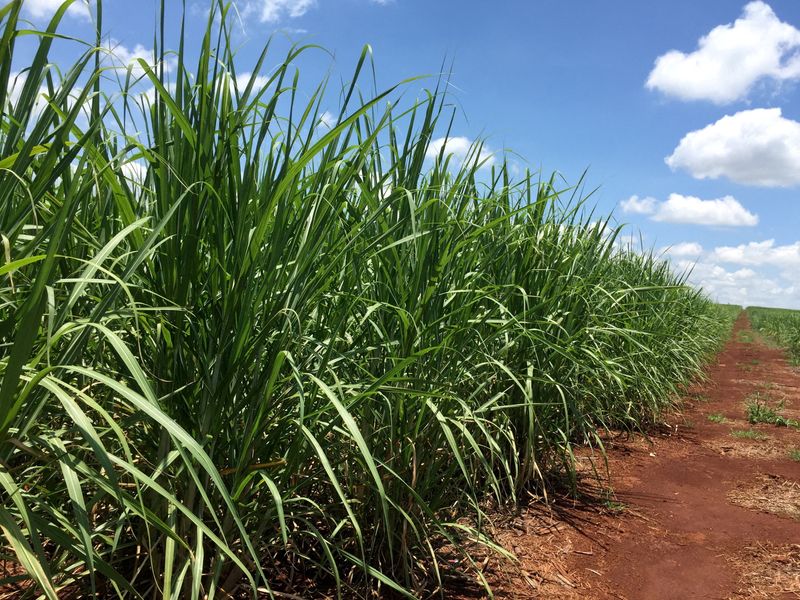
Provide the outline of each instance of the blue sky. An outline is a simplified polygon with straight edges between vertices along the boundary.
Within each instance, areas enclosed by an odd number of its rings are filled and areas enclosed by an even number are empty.
[[[665,250],[678,269],[694,268],[691,279],[719,301],[800,308],[800,49],[800,1],[673,0],[669,2],[552,0],[487,2],[460,0],[239,0],[237,6],[242,17],[237,37],[241,70],[247,70],[269,36],[278,31],[276,50],[286,48],[291,40],[317,43],[331,52],[312,52],[303,59],[304,79],[311,84],[327,72],[347,78],[365,43],[372,46],[380,88],[417,75],[436,75],[443,63],[452,64],[451,91],[459,110],[453,134],[471,140],[484,137],[489,150],[516,152],[515,161],[546,173],[556,170],[572,183],[588,168],[587,188],[598,188],[592,199],[601,213],[615,212],[617,221],[630,224],[630,234],[641,235],[646,246]],[[156,0],[105,0],[104,31],[122,60],[147,53],[154,43]],[[67,20],[66,30],[84,38],[92,35],[91,9],[75,4]],[[59,0],[25,0],[27,18],[40,25],[51,15]],[[188,36],[196,38],[204,26],[207,1],[189,0]],[[168,0],[168,19],[178,25],[180,1]]]

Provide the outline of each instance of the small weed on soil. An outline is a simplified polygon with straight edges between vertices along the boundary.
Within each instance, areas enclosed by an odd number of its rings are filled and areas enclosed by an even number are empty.
[[[769,405],[768,399],[758,392],[756,392],[749,397],[746,404],[747,415],[748,421],[752,424],[763,423],[789,427],[800,427],[800,422],[793,419],[788,419],[779,413],[785,407],[783,402],[778,403],[774,408]]]
[[[717,413],[713,414],[711,414],[707,417],[709,421],[716,423],[725,423],[727,420],[725,416],[721,414]]]

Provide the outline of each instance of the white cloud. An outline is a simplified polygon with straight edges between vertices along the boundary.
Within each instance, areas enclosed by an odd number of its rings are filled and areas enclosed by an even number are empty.
[[[704,251],[700,245],[694,242],[683,242],[661,249],[676,272],[687,274],[689,283],[701,288],[716,301],[744,305],[758,305],[791,308],[800,308],[800,289],[796,274],[800,265],[800,241],[778,247],[772,239],[760,242],[751,242],[732,247],[728,246],[717,247],[710,251]],[[731,269],[726,264],[735,265]]]
[[[129,48],[115,39],[109,39],[104,43],[103,48],[107,54],[107,60],[110,65],[114,67],[124,69],[131,68],[131,73],[133,77],[139,77],[143,75],[144,71],[139,63],[139,59],[143,59],[150,68],[154,68],[158,63],[158,59],[153,49],[149,49],[141,44],[136,44],[133,48]],[[177,65],[177,61],[173,58],[165,61],[163,69],[167,72],[173,71]]]
[[[336,125],[338,120],[336,116],[332,113],[328,111],[324,111],[319,117],[318,126],[323,127],[327,129],[332,129]]]
[[[715,249],[712,256],[716,261],[751,266],[772,266],[787,270],[800,269],[800,241],[786,245],[776,245],[774,238],[759,242],[752,242],[736,246],[722,246]]]
[[[279,31],[288,35],[304,35],[308,33],[308,29],[304,28],[288,27],[283,27]]]
[[[426,152],[426,157],[430,159],[434,159],[439,155],[443,148],[445,156],[452,155],[454,159],[462,163],[466,160],[474,160],[477,149],[476,142],[464,136],[456,136],[447,138],[441,137],[431,141]],[[491,166],[496,161],[491,151],[484,145],[480,149],[479,161],[485,167]]]
[[[649,197],[641,198],[636,195],[634,195],[626,200],[621,201],[620,205],[624,213],[643,214],[651,214],[655,212],[658,202],[655,198]]]
[[[763,271],[758,271],[748,268],[729,270],[720,265],[706,259],[701,261],[679,260],[672,262],[677,271],[689,271],[689,282],[701,288],[716,301],[747,306],[758,305],[791,308],[800,308],[800,287],[794,281],[782,276]]]
[[[236,87],[241,94],[253,78],[253,92],[257,92],[267,85],[270,79],[266,76],[258,74],[254,76],[252,72],[242,72],[236,76]]]
[[[623,231],[617,235],[614,242],[616,247],[619,249],[627,251],[638,251],[644,248],[645,238],[644,234],[640,232],[631,232]]]
[[[146,105],[151,105],[155,102],[157,93],[155,87],[149,87],[138,94],[138,95]],[[176,89],[176,85],[173,81],[165,85],[165,87],[169,94],[174,95]]]
[[[134,183],[141,186],[144,182],[146,176],[147,168],[146,164],[141,161],[130,161],[121,165],[121,171],[123,175]]]
[[[24,0],[23,7],[26,13],[32,18],[37,19],[51,18],[54,14],[62,5],[65,0]],[[85,0],[76,0],[67,10],[67,15],[87,21],[91,21],[91,12],[89,7],[89,3]]]
[[[11,84],[7,97],[7,101],[11,107],[15,107],[19,100],[27,80],[27,73],[11,72],[9,80]],[[40,85],[30,113],[30,118],[34,121],[40,117],[47,106],[51,98],[49,90],[46,86]],[[70,110],[74,107],[78,97],[84,89],[76,86],[70,90],[67,102],[67,106]],[[82,116],[88,116],[87,107],[82,107]],[[56,82],[55,97],[59,92],[58,85]]]
[[[661,203],[651,219],[660,222],[693,224],[697,225],[734,227],[741,226],[755,226],[758,222],[758,216],[748,211],[732,196],[726,196],[719,199],[705,200],[692,196],[686,196],[672,193],[665,202]]]
[[[768,78],[778,82],[800,78],[800,31],[791,25],[780,21],[768,4],[755,0],[745,6],[742,16],[732,24],[720,25],[701,38],[695,51],[688,53],[672,50],[658,57],[646,83],[646,87],[683,100],[709,100],[718,104],[729,103],[744,98],[757,82]]]
[[[13,106],[15,106],[19,99],[27,79],[27,74],[13,71],[9,75],[10,86],[7,97],[8,102]]]
[[[9,80],[11,83],[7,98],[11,107],[16,107],[21,95],[27,80],[27,73],[11,72]],[[46,87],[40,86],[30,114],[33,121],[37,120],[41,115],[48,103],[49,91]]]
[[[666,201],[661,202],[649,197],[641,199],[637,196],[632,196],[620,203],[623,212],[650,215],[651,220],[659,222],[727,227],[754,226],[758,223],[758,216],[748,211],[733,196],[728,196],[718,199],[704,200],[697,197],[671,193]]]
[[[241,6],[240,10],[244,19],[253,16],[259,19],[262,23],[277,23],[287,18],[297,18],[302,16],[316,5],[316,0],[246,0]]]
[[[661,248],[659,253],[668,255],[672,257],[685,257],[692,258],[690,257],[699,258],[703,253],[703,246],[696,242],[682,242],[667,247]]]
[[[780,108],[746,110],[727,116],[702,129],[691,132],[684,136],[675,150],[665,161],[673,169],[686,169],[693,177],[701,179],[725,177],[737,183],[770,187],[784,187],[800,184],[800,123],[783,117]]]

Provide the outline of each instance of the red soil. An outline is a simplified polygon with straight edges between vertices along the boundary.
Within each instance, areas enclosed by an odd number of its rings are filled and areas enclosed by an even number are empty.
[[[607,443],[613,502],[592,506],[564,505],[550,515],[528,513],[513,527],[497,532],[498,539],[517,554],[521,565],[489,567],[489,579],[498,587],[497,598],[666,599],[760,598],[800,598],[800,463],[789,456],[789,450],[800,449],[800,429],[769,424],[749,425],[744,402],[755,394],[775,406],[788,418],[800,419],[800,370],[789,367],[782,353],[758,341],[745,341],[751,335],[745,314],[736,323],[733,336],[708,371],[709,382],[692,390],[681,414],[667,418],[672,423],[649,440],[628,436],[614,438]],[[762,440],[734,437],[731,431],[752,429],[768,437]],[[725,415],[725,423],[711,422],[708,415]]]

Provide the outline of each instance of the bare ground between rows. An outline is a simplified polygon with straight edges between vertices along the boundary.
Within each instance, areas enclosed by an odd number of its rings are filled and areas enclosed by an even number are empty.
[[[628,599],[800,598],[800,463],[790,457],[790,450],[800,449],[800,428],[747,423],[746,402],[755,398],[769,403],[788,418],[800,414],[800,370],[790,367],[781,351],[768,346],[751,334],[745,314],[736,321],[733,335],[708,370],[708,382],[691,390],[681,413],[668,416],[668,425],[649,439],[634,436],[617,436],[607,442],[612,497],[603,493],[603,487],[585,490],[601,502],[582,503],[559,501],[549,510],[538,505],[494,533],[499,541],[520,559],[516,565],[489,560],[485,570],[497,598]]]

